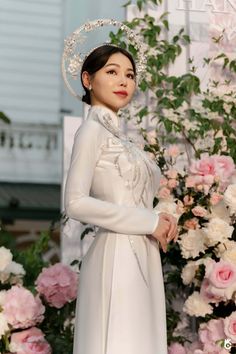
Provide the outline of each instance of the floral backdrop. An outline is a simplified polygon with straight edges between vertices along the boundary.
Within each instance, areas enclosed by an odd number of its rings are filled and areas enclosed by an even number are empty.
[[[137,118],[136,124],[145,141],[144,148],[159,165],[162,172],[161,184],[153,204],[157,209],[174,214],[178,220],[180,238],[177,243],[169,245],[168,253],[162,255],[166,293],[169,354],[236,353],[236,235],[235,231],[236,213],[236,173],[235,169],[236,155],[236,101],[235,84],[236,60],[225,53],[224,49],[230,37],[225,35],[225,29],[217,36],[213,36],[214,56],[204,58],[202,65],[207,66],[211,75],[206,90],[202,91],[200,79],[196,75],[196,68],[190,65],[190,71],[179,77],[169,75],[167,69],[181,53],[184,45],[188,45],[191,40],[182,29],[167,41],[165,33],[170,29],[165,13],[158,20],[144,13],[127,24],[142,37],[148,59],[147,74],[140,84],[141,93],[132,106],[123,113],[128,120],[132,112]],[[3,228],[1,232],[0,264],[0,353],[29,354],[72,353],[73,329],[76,293],[78,282],[78,272],[60,263],[50,265],[43,261],[43,252],[48,246],[49,234],[42,234],[37,244],[19,254],[9,241],[10,237],[3,237],[6,232]],[[141,11],[150,3],[157,6],[162,0],[138,0],[137,5]],[[111,34],[112,41],[125,47],[121,31],[116,34]],[[147,118],[152,124],[151,129],[146,129],[144,122]],[[129,49],[135,54],[135,49],[130,45]],[[86,237],[86,232],[80,237]]]

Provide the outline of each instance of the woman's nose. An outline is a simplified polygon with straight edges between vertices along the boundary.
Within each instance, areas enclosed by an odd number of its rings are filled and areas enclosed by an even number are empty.
[[[121,75],[120,80],[120,84],[123,86],[127,86],[127,79],[126,75]]]

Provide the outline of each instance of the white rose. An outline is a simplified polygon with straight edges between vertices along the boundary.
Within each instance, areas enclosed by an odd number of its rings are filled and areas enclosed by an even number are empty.
[[[223,242],[227,239],[230,238],[233,232],[234,228],[228,224],[228,223],[221,219],[216,217],[209,220],[209,222],[205,228],[204,229],[205,235],[206,233],[207,242],[208,246],[213,246],[217,244],[219,242]]]
[[[201,230],[197,229],[198,230],[189,230],[188,233],[183,234],[178,242],[180,244],[181,252],[182,256],[186,259],[190,258],[194,258],[198,256],[200,252],[204,252],[206,248],[205,243],[204,245],[205,240],[205,236],[203,232]]]
[[[235,242],[235,247],[229,250],[226,250],[222,255],[222,259],[229,262],[235,264],[236,266],[236,244]]]
[[[197,317],[201,316],[203,317],[207,314],[211,314],[213,311],[213,307],[204,300],[201,296],[199,292],[195,291],[192,295],[189,296],[184,305],[183,310],[185,312],[191,316],[195,316]]]
[[[226,204],[229,208],[230,212],[231,215],[236,213],[236,184],[232,184],[228,186],[224,194],[224,200]]]
[[[3,246],[1,247],[0,248],[0,272],[2,271],[11,263],[12,259],[12,253],[8,249]]]
[[[3,313],[0,313],[0,338],[4,335],[5,335],[6,332],[9,331],[9,328],[6,317],[5,316]]]

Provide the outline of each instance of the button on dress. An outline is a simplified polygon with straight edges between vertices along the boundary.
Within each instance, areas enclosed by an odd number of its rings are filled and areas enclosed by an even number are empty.
[[[147,237],[155,230],[158,223],[158,214],[153,208],[153,200],[158,188],[160,177],[160,171],[155,161],[151,160],[147,154],[119,130],[119,119],[114,112],[104,106],[92,106],[86,120],[76,133],[73,148],[71,162],[65,189],[65,207],[68,217],[86,223],[92,224],[98,227],[94,240],[82,261],[76,310],[74,346],[73,354],[167,354],[165,299],[161,264],[158,243]]]

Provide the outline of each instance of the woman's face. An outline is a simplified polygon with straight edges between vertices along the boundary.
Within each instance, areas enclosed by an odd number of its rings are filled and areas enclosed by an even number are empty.
[[[111,55],[104,67],[97,71],[94,75],[90,76],[87,74],[91,89],[91,105],[100,105],[105,106],[116,112],[121,108],[127,105],[130,101],[134,93],[136,85],[134,71],[132,65],[130,61],[126,56],[121,53],[116,53]],[[87,75],[83,73],[85,76]]]

